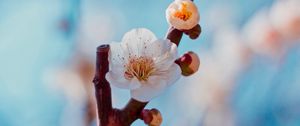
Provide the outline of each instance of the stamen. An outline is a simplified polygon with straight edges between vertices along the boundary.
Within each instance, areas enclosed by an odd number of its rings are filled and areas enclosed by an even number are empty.
[[[173,14],[173,16],[178,18],[184,21],[186,21],[191,17],[192,13],[193,12],[188,11],[187,7],[187,3],[183,2],[182,2],[179,10],[175,11]]]
[[[140,56],[142,57],[132,57],[129,59],[129,63],[126,66],[126,70],[124,74],[125,78],[129,80],[135,77],[140,81],[147,81],[149,77],[150,76],[154,73],[155,69],[154,68],[154,62],[152,58],[150,57]]]

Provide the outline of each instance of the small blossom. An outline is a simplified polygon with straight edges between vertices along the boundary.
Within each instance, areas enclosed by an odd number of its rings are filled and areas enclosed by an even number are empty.
[[[191,0],[175,0],[174,2],[170,4],[166,11],[166,17],[169,24],[173,26],[177,29],[182,30],[187,30],[191,29],[197,25],[200,19],[200,18],[197,7]]]
[[[131,90],[131,97],[138,101],[145,102],[149,101],[163,92],[165,88],[175,82],[180,76],[181,71],[179,66],[173,62],[177,59],[177,46],[173,43],[168,40],[157,40],[156,36],[150,31],[146,29],[141,28],[132,30],[125,34],[123,38],[121,43],[113,43],[109,46],[111,46],[109,58],[110,70],[106,75],[106,79],[112,84],[120,88],[129,89]]]
[[[299,39],[300,37],[300,10],[299,5],[300,7],[300,1],[298,0],[285,0],[283,1],[277,1],[273,6],[270,11],[270,16],[271,22],[278,31],[287,39]]]
[[[282,41],[282,37],[280,33],[272,26],[269,18],[268,17],[268,11],[266,10],[261,10],[246,24],[243,30],[243,36],[246,40],[245,44],[254,52],[260,54],[273,57],[279,56],[282,52],[283,50],[283,46],[281,42]]]

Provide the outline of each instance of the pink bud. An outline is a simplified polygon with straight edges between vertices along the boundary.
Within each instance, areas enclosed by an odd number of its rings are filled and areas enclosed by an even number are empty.
[[[160,126],[162,122],[162,117],[160,112],[158,111],[160,110],[155,109],[147,110],[149,109],[144,109],[141,114],[141,116],[144,121],[144,123],[149,125],[150,126]]]
[[[189,76],[193,74],[198,71],[200,65],[200,61],[199,58],[196,53],[195,53],[191,51],[190,51],[186,53],[180,58],[175,61],[181,68],[182,72],[182,75],[187,76]]]
[[[145,124],[149,124],[153,119],[153,117],[150,111],[151,110],[145,109],[141,112],[141,115],[142,121],[143,119]]]

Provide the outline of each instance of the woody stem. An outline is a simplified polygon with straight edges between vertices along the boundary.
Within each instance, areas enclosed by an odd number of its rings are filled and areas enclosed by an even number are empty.
[[[102,45],[97,48],[96,67],[96,73],[93,81],[95,88],[95,93],[97,105],[98,112],[98,116],[99,122],[101,126],[105,126],[108,125],[109,121],[109,114],[112,110],[111,90],[111,88],[108,82],[105,78],[105,76],[109,69],[108,60],[108,53],[110,48],[109,45]]]

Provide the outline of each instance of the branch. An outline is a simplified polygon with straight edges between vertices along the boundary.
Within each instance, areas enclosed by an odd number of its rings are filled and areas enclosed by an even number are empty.
[[[122,109],[122,116],[124,120],[122,121],[123,123],[124,124],[129,126],[131,124],[140,117],[142,110],[144,109],[148,102],[145,103],[141,102],[138,101],[134,99],[130,99],[130,100],[124,109]]]
[[[179,44],[181,40],[183,33],[183,31],[181,31],[173,27],[170,27],[167,33],[166,38],[170,40],[172,42],[178,46],[179,46]]]
[[[166,38],[167,39],[168,39],[172,42],[178,46],[179,46],[183,33],[187,35],[192,39],[197,39],[201,33],[202,31],[201,27],[198,23],[196,26],[189,30],[179,30],[173,27],[170,27],[167,33]]]
[[[102,45],[97,48],[96,67],[96,73],[93,82],[94,82],[96,99],[97,103],[98,114],[98,118],[100,122],[101,126],[106,126],[109,122],[109,114],[112,110],[111,90],[110,86],[108,82],[105,78],[105,76],[109,69],[108,58],[108,53],[110,48],[109,45]]]

